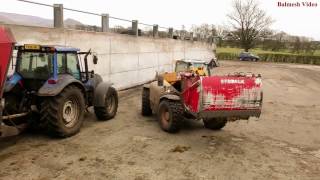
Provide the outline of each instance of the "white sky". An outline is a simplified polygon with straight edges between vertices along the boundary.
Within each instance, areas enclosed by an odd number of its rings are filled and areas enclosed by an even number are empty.
[[[32,0],[47,4],[62,3],[65,7],[99,13],[108,13],[112,16],[131,20],[135,19],[148,24],[157,24],[164,27],[173,27],[180,30],[183,24],[188,28],[193,24],[200,24],[205,23],[219,25],[227,25],[227,19],[226,15],[231,11],[231,0],[198,0],[194,1],[180,0]],[[277,2],[285,0],[260,0],[262,8],[275,20],[272,29],[284,31],[290,34],[295,35],[306,36],[315,38],[316,40],[320,40],[320,22],[318,18],[320,18],[320,0],[308,0],[312,2],[317,3],[317,7],[278,7]],[[14,0],[1,0],[0,11],[14,13],[32,15],[52,19],[53,15],[52,8],[28,4]],[[94,25],[99,25],[101,20],[98,16],[89,15],[65,11],[64,18],[72,18],[78,20],[83,23]],[[118,24],[130,27],[130,23],[122,23],[116,20],[110,20],[111,25]],[[306,2],[303,0],[286,0],[286,2]]]

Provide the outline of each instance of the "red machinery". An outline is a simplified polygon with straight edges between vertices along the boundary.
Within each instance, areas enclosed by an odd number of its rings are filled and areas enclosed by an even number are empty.
[[[4,99],[2,98],[3,94],[4,87],[7,76],[8,69],[10,62],[10,61],[12,54],[13,48],[14,50],[15,39],[12,34],[9,28],[3,27],[0,26],[0,103],[0,137],[5,136],[6,136],[6,134],[11,132],[11,133],[15,134],[17,132],[13,129],[11,129],[12,131],[9,130],[4,127],[2,120],[2,111],[4,107]]]
[[[241,75],[220,76],[198,76],[191,78],[183,76],[182,81],[186,82],[184,87],[185,91],[182,92],[183,101],[189,112],[196,115],[196,117],[208,118],[221,117],[234,117],[247,119],[251,116],[259,117],[261,112],[262,98],[262,85],[260,77],[251,74],[247,75]],[[192,85],[188,84],[192,82]]]
[[[213,59],[209,62],[198,60],[177,60],[175,71],[170,73],[166,73],[158,75],[158,81],[153,82],[144,86],[143,90],[142,105],[142,114],[145,115],[157,114],[160,125],[163,130],[169,132],[177,132],[185,118],[198,120],[202,119],[206,128],[217,130],[223,128],[228,121],[247,119],[251,117],[260,117],[263,98],[261,76],[259,75],[237,73],[233,75],[219,76],[211,73],[217,63]]]

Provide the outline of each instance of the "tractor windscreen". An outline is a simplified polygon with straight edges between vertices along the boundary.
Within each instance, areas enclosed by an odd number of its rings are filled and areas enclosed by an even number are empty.
[[[199,63],[192,63],[191,66],[191,70],[193,70],[193,71],[198,73],[198,74],[202,76],[206,76],[210,75],[209,71],[208,70],[208,66],[207,64]]]
[[[183,62],[177,62],[176,65],[176,72],[185,72],[189,70],[189,63]]]
[[[18,51],[17,64],[17,72],[23,77],[29,79],[47,79],[52,75],[53,71],[53,66],[52,62],[53,58],[53,53],[39,52]]]
[[[176,63],[176,72],[186,72],[191,71],[195,73],[197,73],[202,76],[209,75],[209,77],[211,73],[210,72],[208,65],[203,63],[189,62],[185,62],[181,61]]]

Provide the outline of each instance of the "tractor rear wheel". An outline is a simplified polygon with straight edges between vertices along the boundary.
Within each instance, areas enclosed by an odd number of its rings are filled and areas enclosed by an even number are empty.
[[[111,119],[116,115],[118,106],[118,95],[116,89],[112,87],[110,87],[107,92],[105,98],[105,107],[94,107],[94,109],[96,116],[98,119],[99,120],[107,120]]]
[[[83,94],[79,88],[75,86],[67,86],[60,94],[54,97],[48,97],[42,102],[41,111],[41,121],[45,123],[46,128],[51,135],[62,137],[68,137],[73,135],[79,132],[83,122],[83,113],[85,109],[85,103],[84,99]]]
[[[223,128],[226,124],[227,123],[227,119],[225,118],[214,118],[206,119],[207,118],[203,119],[203,121],[205,128],[211,129],[214,130],[219,130]]]
[[[150,90],[147,88],[143,88],[142,97],[142,115],[147,116],[148,116],[152,115],[152,111],[150,105]]]
[[[181,123],[183,119],[183,108],[180,102],[178,101],[176,101],[164,100],[160,102],[158,114],[158,120],[161,128],[165,131],[170,133],[174,133],[179,131]]]

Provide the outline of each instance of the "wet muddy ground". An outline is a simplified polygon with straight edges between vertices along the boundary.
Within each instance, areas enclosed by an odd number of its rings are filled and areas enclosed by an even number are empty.
[[[201,122],[193,121],[186,122],[180,132],[176,134],[167,134],[160,129],[154,117],[144,117],[140,115],[141,88],[132,89],[121,93],[118,114],[115,119],[104,122],[98,122],[92,113],[86,113],[86,120],[80,133],[70,138],[64,139],[57,139],[51,138],[42,133],[25,133],[16,137],[5,139],[0,142],[0,179],[133,179],[137,180],[152,179],[310,179],[320,179],[320,66],[244,62],[228,61],[221,61],[221,67],[216,69],[216,74],[224,74],[237,71],[259,73],[263,75],[264,99],[262,115],[259,120],[253,118],[248,121],[229,122],[222,131],[213,131],[204,129]]]

